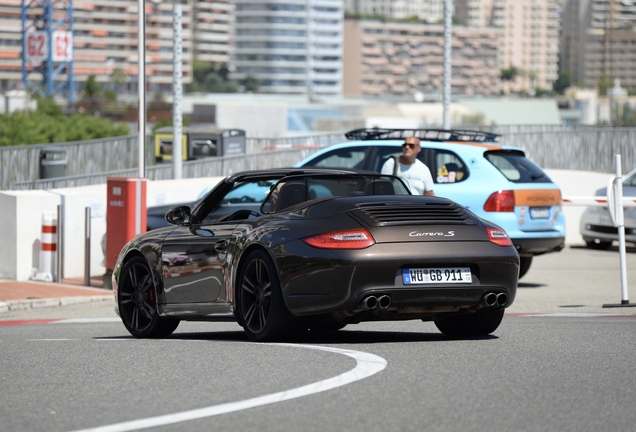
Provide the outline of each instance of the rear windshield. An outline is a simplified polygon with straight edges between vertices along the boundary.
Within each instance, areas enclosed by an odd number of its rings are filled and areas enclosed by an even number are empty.
[[[491,163],[510,181],[516,183],[550,183],[552,181],[539,166],[527,158],[521,152],[495,151],[485,153],[485,158]]]

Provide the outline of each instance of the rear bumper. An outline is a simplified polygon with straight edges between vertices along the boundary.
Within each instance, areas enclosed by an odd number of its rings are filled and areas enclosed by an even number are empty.
[[[612,225],[610,216],[606,208],[594,208],[587,208],[581,217],[579,226],[581,235],[585,241],[601,240],[602,241],[618,241],[618,228]],[[632,243],[636,243],[636,219],[633,217],[635,212],[628,213],[626,210],[625,215],[625,241]]]
[[[463,308],[477,307],[487,292],[504,293],[508,296],[507,306],[512,304],[516,295],[519,267],[519,256],[512,247],[502,247],[486,242],[383,243],[361,250],[324,250],[312,248],[300,241],[294,241],[285,245],[286,253],[276,257],[285,301],[290,311],[295,315],[308,315],[331,312],[360,311],[362,299],[370,295],[389,295],[393,309],[406,308],[419,308],[435,310],[445,306]],[[472,282],[465,284],[442,284],[404,285],[401,270],[405,268],[428,268],[471,267]]]
[[[539,255],[551,252],[557,252],[563,249],[565,245],[565,237],[554,237],[552,238],[513,238],[511,239],[517,251],[521,255]]]

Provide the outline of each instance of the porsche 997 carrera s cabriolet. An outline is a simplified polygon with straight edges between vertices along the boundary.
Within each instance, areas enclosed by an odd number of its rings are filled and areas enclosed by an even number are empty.
[[[113,276],[116,309],[128,331],[135,337],[166,337],[174,331],[181,320],[214,321],[224,316],[237,321],[253,341],[280,340],[299,335],[304,331],[334,331],[364,321],[415,319],[434,322],[441,332],[454,338],[492,334],[502,322],[505,309],[514,301],[519,273],[519,256],[505,230],[478,217],[459,204],[441,197],[413,196],[400,178],[388,175],[364,174],[340,170],[294,168],[243,172],[227,176],[193,207],[181,206],[170,209],[165,216],[171,226],[141,234],[126,244],[119,255]]]

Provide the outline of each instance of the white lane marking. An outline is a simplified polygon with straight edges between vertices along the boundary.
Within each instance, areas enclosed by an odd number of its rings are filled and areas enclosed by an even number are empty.
[[[619,314],[587,313],[522,313],[520,314],[511,314],[508,316],[525,317],[564,317],[569,318],[592,317],[629,317],[633,315],[627,314]]]
[[[357,365],[349,371],[334,377],[296,388],[288,390],[241,401],[228,403],[187,411],[125,422],[93,428],[79,430],[74,432],[121,432],[162,426],[229,413],[297,398],[322,392],[346,385],[371,376],[383,370],[387,365],[387,361],[382,357],[372,354],[358,351],[327,347],[306,345],[274,343],[263,345],[310,349],[331,352],[348,356],[356,360]]]
[[[57,339],[50,338],[46,339],[27,339],[27,341],[76,341],[80,339],[59,338]]]
[[[104,317],[100,318],[86,318],[66,319],[59,320],[57,321],[51,322],[48,324],[65,324],[88,323],[93,323],[116,322],[121,322],[121,318],[117,317]]]

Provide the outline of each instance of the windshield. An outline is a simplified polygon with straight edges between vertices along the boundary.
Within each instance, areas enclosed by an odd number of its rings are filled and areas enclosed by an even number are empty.
[[[315,176],[291,176],[281,180],[272,189],[267,199],[260,208],[262,212],[267,213],[281,211],[306,201],[332,197],[346,197],[370,195],[410,195],[409,190],[399,178],[393,176],[377,175],[319,175]]]
[[[636,186],[636,170],[633,170],[632,172],[628,174],[628,175],[623,181],[623,185],[626,186]]]

